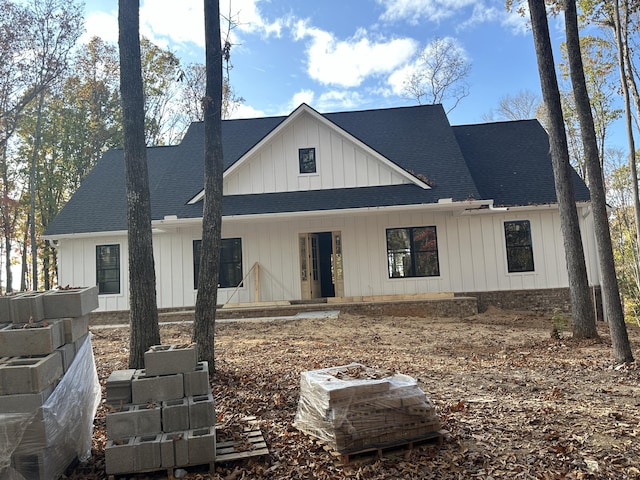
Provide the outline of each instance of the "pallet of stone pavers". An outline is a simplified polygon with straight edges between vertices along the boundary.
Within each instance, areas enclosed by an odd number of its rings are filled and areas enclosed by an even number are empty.
[[[234,436],[234,440],[228,440],[216,442],[216,452],[215,459],[216,463],[231,462],[251,458],[270,455],[264,438],[258,424],[256,417],[244,417],[240,420],[241,424],[247,423],[242,428],[242,432]]]
[[[323,445],[323,449],[339,460],[340,464],[347,465],[359,460],[367,460],[373,458],[379,458],[385,455],[413,450],[413,448],[427,444],[436,443],[442,446],[443,439],[448,433],[445,429],[440,431],[432,432],[416,438],[407,439],[381,444],[373,445],[357,450],[337,451],[333,449],[328,445]],[[318,443],[324,443],[319,441]]]

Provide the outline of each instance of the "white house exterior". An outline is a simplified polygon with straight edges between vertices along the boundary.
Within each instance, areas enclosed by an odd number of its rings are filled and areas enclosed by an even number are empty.
[[[536,120],[451,127],[440,105],[329,114],[321,114],[303,104],[288,117],[225,121],[222,142],[225,154],[222,269],[218,300],[221,304],[308,300],[314,298],[555,289],[569,286],[546,135]],[[129,284],[122,151],[108,151],[45,234],[57,244],[60,285],[99,285],[100,311],[128,310]],[[149,148],[149,170],[152,199],[153,235],[158,308],[181,308],[195,306],[198,248],[202,227],[202,124],[194,124],[179,146]],[[588,191],[577,175],[574,181],[590,285],[600,285]]]

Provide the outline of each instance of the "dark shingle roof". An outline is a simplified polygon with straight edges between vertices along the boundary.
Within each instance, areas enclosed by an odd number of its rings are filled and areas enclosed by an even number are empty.
[[[323,114],[324,118],[358,139],[403,169],[434,186],[428,191],[412,184],[401,185],[225,196],[223,204],[223,215],[243,215],[434,203],[443,197],[456,200],[477,199],[494,199],[496,205],[524,205],[556,202],[546,134],[536,121],[510,122],[455,127],[451,127],[440,104],[424,106]],[[177,146],[148,148],[148,159],[153,219],[161,219],[168,215],[176,215],[180,218],[201,218],[202,202],[191,205],[187,202],[203,189],[203,124],[198,122],[191,125],[181,143]],[[123,150],[111,150],[103,156],[47,230],[46,235],[126,230],[126,215]],[[289,117],[268,117],[254,119],[224,120],[222,133],[225,170]],[[576,174],[577,196],[580,200],[588,198],[588,191]]]
[[[516,121],[460,126],[454,126],[453,130],[467,162],[469,169],[482,198],[493,199],[496,206],[506,206],[529,205],[556,203],[556,195],[547,134],[537,120]],[[575,197],[577,201],[589,200],[589,193],[585,183],[573,171]]]

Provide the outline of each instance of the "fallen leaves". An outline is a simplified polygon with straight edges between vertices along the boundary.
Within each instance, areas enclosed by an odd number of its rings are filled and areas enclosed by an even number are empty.
[[[428,319],[342,315],[337,319],[302,319],[268,322],[243,322],[219,324],[216,328],[216,372],[212,383],[221,438],[242,438],[239,424],[243,416],[256,416],[270,451],[269,458],[217,466],[214,474],[186,467],[188,479],[354,479],[371,480],[395,478],[438,479],[640,479],[640,372],[636,364],[619,366],[612,363],[606,325],[599,325],[603,342],[574,342],[567,337],[558,342],[549,338],[550,319],[541,316],[494,311],[468,319]],[[348,465],[340,465],[321,445],[291,426],[298,405],[300,372],[353,363],[375,366],[376,370],[407,374],[419,380],[419,386],[434,401],[444,427],[449,433],[443,444],[429,443],[410,450],[385,450],[381,458],[369,454]],[[126,368],[128,337],[125,329],[97,330],[93,342],[99,377],[104,380],[114,370]],[[93,456],[87,465],[78,466],[69,478],[105,479],[103,458],[105,409],[101,406],[95,424]],[[191,325],[162,326],[162,339],[180,344],[190,343]],[[640,329],[629,325],[629,335],[634,351],[640,351]],[[167,478],[161,471],[156,478]],[[138,478],[155,478],[147,474]]]

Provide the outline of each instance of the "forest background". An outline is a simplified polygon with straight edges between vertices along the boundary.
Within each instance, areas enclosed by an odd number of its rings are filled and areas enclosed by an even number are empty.
[[[84,4],[62,0],[0,0],[0,235],[0,287],[1,291],[49,289],[56,285],[57,261],[55,247],[40,237],[106,149],[122,147],[122,117],[119,87],[118,45],[98,37],[84,38],[85,13]],[[619,73],[619,49],[611,22],[611,1],[579,1],[583,58],[603,167],[618,280],[628,319],[640,315],[640,261],[636,220],[637,188],[633,189],[635,161],[633,141],[625,148],[609,146],[612,127],[625,119],[623,87],[629,87],[634,101],[630,106],[631,133],[638,133],[640,98],[635,87],[640,66],[640,12],[633,2],[622,2],[625,38],[629,65],[626,76]],[[142,68],[145,98],[145,130],[147,146],[178,143],[190,122],[203,120],[201,101],[204,90],[204,64],[184,63],[176,53],[142,37]],[[465,100],[474,84],[469,84],[471,65],[460,46],[446,37],[436,38],[415,52],[412,70],[403,69],[400,85],[405,104],[443,103],[449,113]],[[514,120],[536,117],[544,124],[545,113],[538,94],[527,89],[504,95],[491,111],[482,114],[485,121]],[[225,64],[224,118],[232,118],[243,106],[242,92],[234,89],[232,70],[234,41],[233,31],[241,21],[240,11],[234,12],[231,8],[221,17],[223,34],[231,53]],[[570,87],[563,88],[563,107],[572,165],[587,182],[579,130]],[[563,46],[555,52],[559,76],[568,80]],[[437,78],[441,89],[424,89],[425,84]]]

